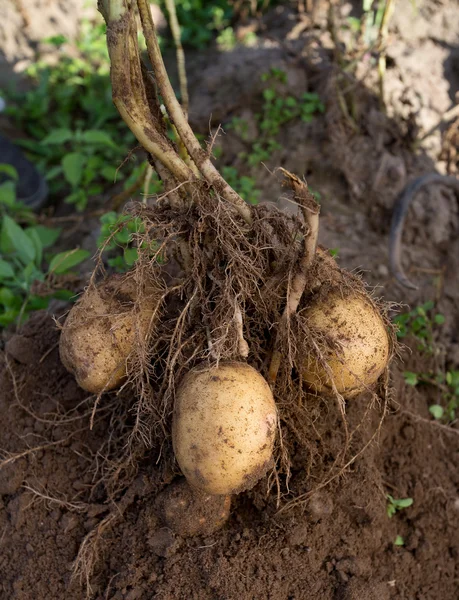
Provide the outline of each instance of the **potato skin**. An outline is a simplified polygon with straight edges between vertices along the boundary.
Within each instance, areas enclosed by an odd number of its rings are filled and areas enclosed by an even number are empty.
[[[75,377],[79,386],[92,393],[98,393],[116,388],[123,382],[127,374],[126,360],[132,350],[136,335],[136,326],[143,335],[147,335],[153,309],[157,303],[157,296],[153,292],[147,308],[138,315],[133,311],[137,293],[136,284],[133,278],[128,275],[113,275],[94,288],[88,288],[69,313],[62,329],[59,346],[61,362]]]
[[[252,488],[272,465],[272,454],[277,425],[277,412],[271,390],[264,378],[253,368],[245,363],[230,362],[220,363],[218,367],[197,367],[188,373],[177,390],[174,410],[172,434],[176,459],[189,484],[209,494],[230,495]]]
[[[327,336],[342,347],[342,353],[331,352],[326,359],[331,370],[337,390],[347,399],[357,395],[376,382],[386,367],[390,356],[390,347],[389,336],[383,320],[377,310],[365,296],[359,294],[344,298],[335,293],[328,297],[319,304],[312,304],[304,313],[309,325]],[[304,365],[302,375],[305,381],[315,392],[324,393],[333,391],[329,376],[313,354],[310,354]]]

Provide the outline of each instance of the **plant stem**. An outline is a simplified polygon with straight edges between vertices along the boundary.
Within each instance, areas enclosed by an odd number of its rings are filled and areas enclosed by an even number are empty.
[[[281,168],[282,171],[287,180],[287,184],[293,189],[295,199],[300,204],[304,220],[308,227],[308,231],[304,238],[304,243],[302,253],[299,259],[297,270],[292,280],[290,289],[287,294],[287,299],[283,314],[279,324],[279,330],[282,329],[288,330],[289,321],[291,316],[296,312],[305,289],[308,277],[308,272],[315,258],[319,228],[319,219],[320,207],[317,203],[304,182],[294,175]],[[268,380],[272,386],[275,384],[282,357],[278,349],[276,348],[278,340],[277,334],[268,374]]]
[[[177,63],[179,80],[181,97],[181,104],[186,117],[188,115],[189,103],[187,80],[185,62],[185,56],[181,41],[181,33],[175,5],[175,0],[165,0],[165,4],[169,15],[169,22],[174,41],[176,48]]]
[[[113,101],[121,116],[145,150],[162,163],[181,182],[194,179],[192,171],[177,155],[170,142],[160,132],[162,128],[155,126],[155,117],[150,110],[145,90],[138,48],[135,16],[129,0],[99,0],[99,9],[107,22],[107,42],[111,63],[111,70],[112,92]]]
[[[244,201],[226,182],[212,163],[208,154],[202,149],[191,128],[171,86],[160,50],[149,5],[147,0],[136,0],[139,11],[148,52],[157,84],[170,118],[173,122],[188,152],[199,170],[219,195],[234,205],[241,217],[249,224],[252,222],[251,209]]]

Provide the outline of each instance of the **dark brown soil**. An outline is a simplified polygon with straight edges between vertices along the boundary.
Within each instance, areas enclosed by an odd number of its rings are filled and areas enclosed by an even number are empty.
[[[266,495],[265,480],[251,492],[239,495],[233,503],[230,519],[221,531],[205,536],[180,538],[158,520],[154,497],[168,482],[153,462],[142,466],[137,479],[118,501],[118,508],[108,500],[87,466],[93,453],[99,451],[102,459],[107,421],[102,419],[91,433],[86,397],[60,363],[57,345],[59,333],[49,315],[39,313],[8,343],[1,383],[0,409],[3,416],[1,443],[11,453],[24,452],[24,456],[1,468],[1,546],[2,598],[39,599],[84,598],[80,582],[71,582],[72,566],[83,538],[111,513],[120,512],[115,523],[104,531],[99,545],[100,553],[91,586],[95,598],[233,599],[238,598],[302,599],[307,598],[387,599],[391,598],[454,599],[458,596],[459,508],[459,433],[433,426],[426,409],[430,398],[406,388],[396,367],[393,374],[398,407],[386,419],[378,439],[343,476],[294,509],[277,514],[275,497]],[[338,421],[325,410],[318,428],[332,451],[325,461],[332,461],[343,442]],[[314,483],[305,476],[309,458],[300,452],[293,459],[292,496],[307,492]],[[414,499],[413,506],[389,519],[386,514],[386,494]],[[367,401],[364,396],[352,401],[348,408],[351,423],[358,421]],[[405,547],[393,546],[397,534],[405,538]],[[56,412],[68,422],[51,423]],[[367,423],[368,432],[373,432],[374,423]],[[406,368],[420,367],[407,361]]]
[[[1,454],[0,473],[0,600],[82,600],[88,594],[98,600],[439,600],[459,599],[459,428],[440,425],[431,418],[427,407],[438,400],[436,387],[412,387],[405,385],[403,371],[426,372],[434,359],[419,352],[414,340],[392,368],[393,399],[378,436],[341,475],[303,502],[284,510],[288,501],[306,494],[324,479],[343,446],[343,429],[338,411],[318,399],[315,417],[316,437],[308,441],[315,454],[298,445],[292,460],[292,478],[279,507],[275,487],[268,493],[267,479],[232,500],[230,519],[218,532],[195,536],[179,536],[161,520],[161,492],[180,480],[178,472],[158,459],[170,449],[153,448],[148,460],[137,466],[137,477],[127,489],[106,490],[101,464],[114,453],[113,442],[106,434],[113,429],[118,405],[133,402],[129,390],[103,396],[92,431],[89,426],[94,398],[82,391],[59,361],[57,326],[47,313],[37,313],[20,333],[9,338],[2,353],[0,371]],[[281,165],[300,175],[305,172],[312,187],[322,192],[321,243],[339,250],[341,266],[366,270],[365,276],[387,300],[416,305],[434,298],[447,321],[435,338],[450,368],[459,368],[458,207],[452,192],[437,189],[419,196],[409,216],[406,234],[406,265],[425,268],[411,273],[421,286],[418,291],[406,291],[395,285],[387,271],[387,235],[391,208],[397,192],[412,175],[437,168],[434,152],[427,148],[411,152],[408,115],[391,118],[380,112],[377,99],[359,87],[357,95],[361,127],[358,135],[339,125],[331,91],[335,69],[324,38],[312,41],[307,37],[284,53],[283,46],[241,51],[210,60],[191,79],[203,88],[203,106],[195,105],[191,112],[206,134],[209,112],[219,121],[243,114],[250,120],[259,102],[258,75],[273,65],[286,69],[293,89],[318,89],[328,105],[324,116],[310,124],[287,126],[283,132],[283,149],[273,154],[271,166]],[[408,50],[394,54],[394,67],[388,73],[388,89],[408,89],[414,98],[419,76],[413,57],[419,47],[424,60],[432,43],[445,64],[445,72],[433,69],[440,90],[428,109],[441,112],[458,87],[447,50],[458,43],[452,32],[452,2],[419,1],[419,25],[411,27],[412,13],[401,11],[396,20],[396,40]],[[88,534],[96,553],[79,555],[80,559],[94,561],[94,570],[88,580],[71,579],[79,549]],[[373,437],[381,416],[381,407],[374,407],[355,435],[354,446],[360,448]],[[275,201],[281,194],[274,178],[262,169],[252,173],[268,200]],[[360,422],[370,400],[364,395],[348,402],[347,411],[351,428]],[[236,164],[241,142],[229,131],[223,140],[223,163]],[[284,36],[293,23],[288,14],[280,13],[267,23],[271,35]],[[386,495],[413,499],[413,505],[388,519]],[[248,64],[240,98],[235,91],[234,76]],[[401,115],[400,105],[396,97],[389,112]],[[403,536],[405,546],[395,546],[396,536]],[[444,270],[441,283],[434,269]]]

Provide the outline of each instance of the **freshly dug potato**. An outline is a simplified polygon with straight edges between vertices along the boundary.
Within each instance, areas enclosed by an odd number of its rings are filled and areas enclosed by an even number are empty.
[[[230,514],[231,496],[214,495],[204,492],[190,486],[184,477],[167,487],[156,499],[160,517],[163,523],[175,533],[183,537],[199,535],[209,535],[221,528],[228,519]]]
[[[309,325],[327,336],[340,347],[340,351],[330,351],[325,359],[331,371],[337,390],[346,398],[351,398],[376,382],[388,363],[390,351],[389,337],[383,320],[377,310],[365,296],[357,295],[344,298],[337,294],[332,294],[324,300],[309,307],[304,313]],[[307,384],[316,392],[322,393],[332,391],[330,376],[314,355],[310,354],[305,363],[302,375]]]
[[[197,367],[188,373],[177,390],[173,420],[173,444],[176,458],[183,473],[191,485],[210,494],[231,495],[251,488],[267,471],[272,464],[272,454],[277,424],[277,412],[271,390],[264,378],[253,368],[244,363],[228,362],[215,367]]]
[[[133,277],[128,275],[113,275],[94,288],[89,288],[80,298],[68,315],[61,333],[59,348],[62,363],[75,377],[80,387],[92,393],[98,393],[116,388],[122,383],[127,374],[126,361],[133,348],[137,327],[141,336],[147,336],[153,312],[157,305],[159,294],[153,289],[149,290],[145,307],[139,315],[133,310],[138,291]]]

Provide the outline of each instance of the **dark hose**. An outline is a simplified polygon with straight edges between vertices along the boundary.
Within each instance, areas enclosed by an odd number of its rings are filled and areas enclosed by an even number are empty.
[[[431,173],[419,177],[407,184],[398,197],[395,202],[392,216],[389,243],[389,256],[390,268],[393,275],[402,285],[410,289],[419,289],[408,278],[405,273],[401,264],[402,244],[402,236],[406,216],[412,200],[419,191],[423,187],[433,183],[437,183],[449,186],[459,193],[459,181],[456,177],[443,175],[436,173]]]

